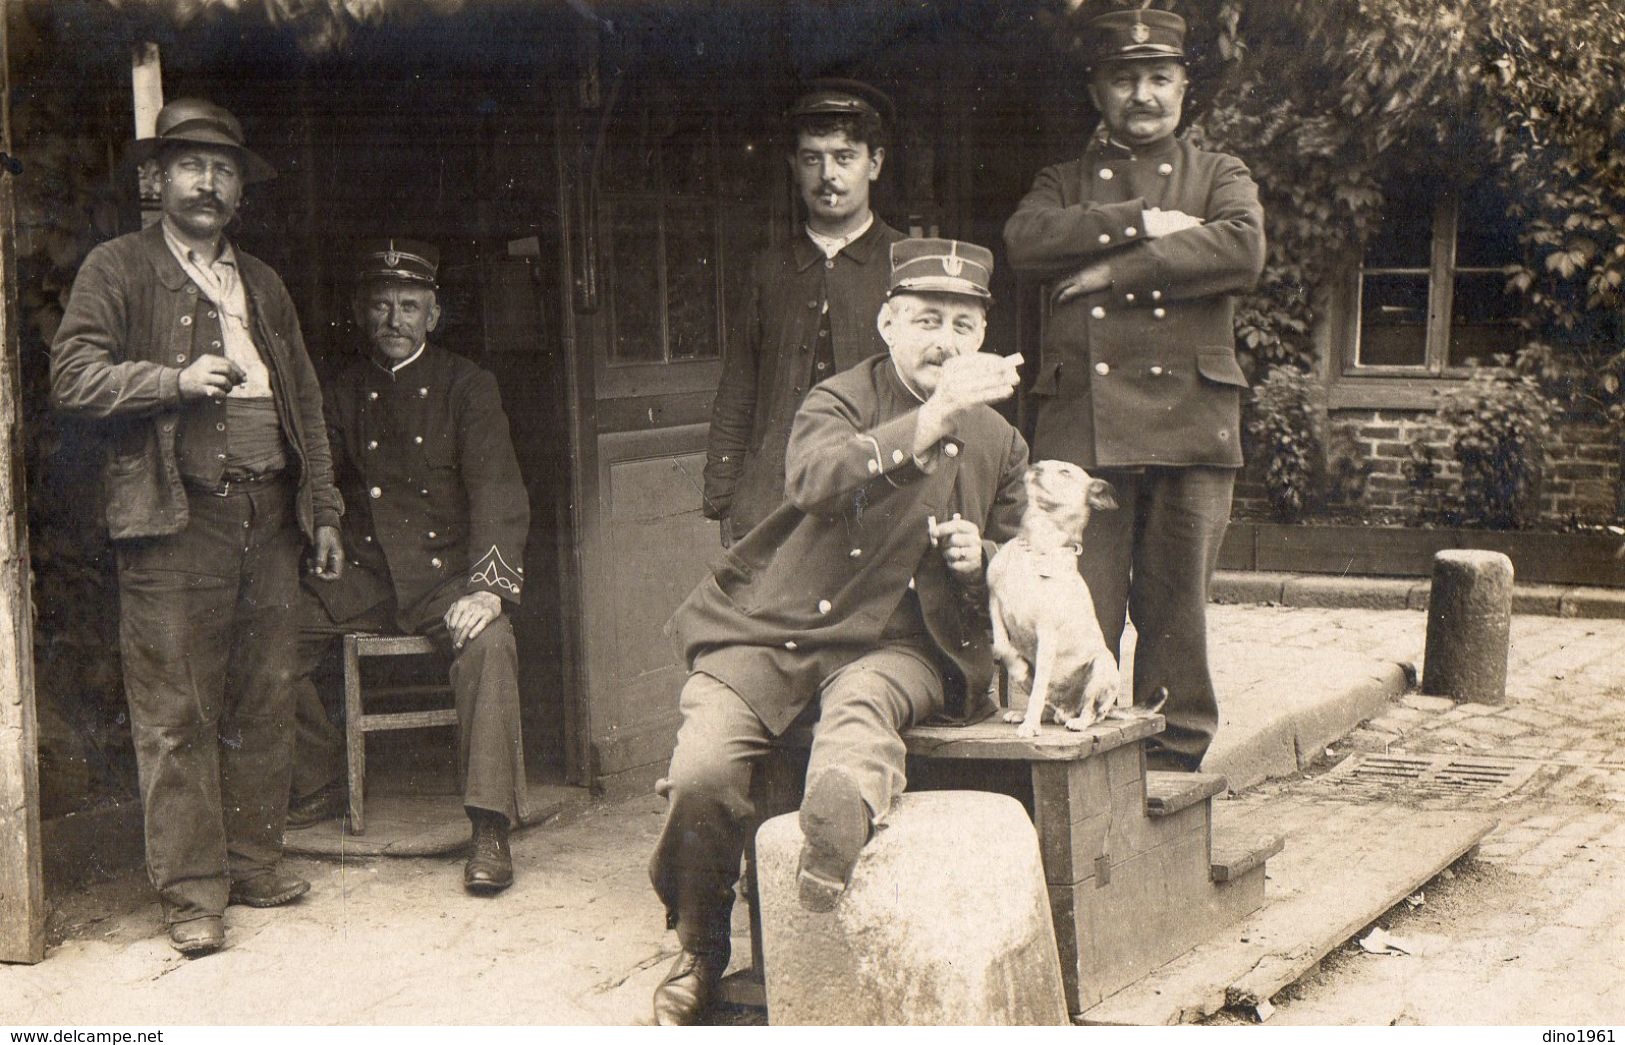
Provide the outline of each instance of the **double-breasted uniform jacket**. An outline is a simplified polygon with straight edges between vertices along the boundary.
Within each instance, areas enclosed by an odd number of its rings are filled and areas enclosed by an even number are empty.
[[[325,403],[339,486],[349,506],[342,529],[349,566],[341,581],[307,583],[335,620],[349,619],[394,595],[400,628],[411,632],[433,621],[454,596],[488,590],[512,605],[520,602],[530,509],[495,377],[462,357],[428,344],[416,360],[393,372],[367,358],[346,369],[329,389]]]
[[[731,520],[732,532],[739,537],[783,502],[785,457],[792,421],[807,391],[828,375],[814,372],[820,330],[827,329],[837,373],[887,349],[877,330],[877,317],[890,285],[889,244],[906,237],[876,217],[871,227],[830,259],[802,232],[760,253],[752,262],[748,296],[734,315],[709,432],[702,508],[707,518]]]
[[[187,275],[166,244],[160,223],[93,248],[81,267],[51,351],[51,397],[57,410],[96,421],[106,455],[102,468],[106,524],[114,540],[173,535],[185,529],[191,516],[177,449],[185,446],[187,475],[206,484],[219,483],[226,461],[226,406],[225,399],[182,401],[179,373],[203,354],[223,355],[222,329],[216,308]],[[267,264],[233,247],[250,312],[250,334],[268,369],[279,418],[298,484],[296,517],[307,542],[318,526],[338,526],[343,507],[334,485],[329,443],[322,415],[322,391],[304,345],[294,306],[281,280]]]
[[[883,630],[913,581],[933,656],[944,676],[949,715],[977,720],[994,710],[986,695],[992,666],[985,586],[960,584],[929,545],[928,520],[959,516],[977,523],[984,537],[984,563],[1002,542],[1015,536],[1025,501],[1026,445],[1020,434],[992,409],[982,407],[963,420],[924,472],[911,455],[920,401],[900,381],[889,356],[877,356],[813,388],[797,415],[790,435],[785,503],[720,558],[711,575],[691,593],[669,622],[691,670],[707,672],[736,690],[775,735],[787,728],[833,671],[880,645]]]
[[[1239,434],[1240,393],[1248,384],[1235,356],[1232,295],[1254,286],[1264,261],[1263,217],[1256,186],[1243,162],[1229,155],[1204,151],[1173,137],[1135,151],[1112,142],[1101,132],[1079,160],[1045,168],[1004,228],[1009,260],[1018,271],[1046,280],[1059,280],[1091,262],[1108,261],[1113,279],[1105,290],[1075,297],[1050,311],[1044,332],[1041,367],[1031,394],[1037,399],[1036,452],[1091,468],[1207,465],[1237,468],[1242,462]],[[1181,211],[1203,221],[1199,226],[1148,240],[1141,213],[1152,208]]]

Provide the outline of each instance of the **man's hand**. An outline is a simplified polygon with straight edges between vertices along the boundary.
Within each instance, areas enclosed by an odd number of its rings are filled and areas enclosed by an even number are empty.
[[[490,592],[474,592],[459,598],[445,613],[443,619],[455,649],[460,649],[479,634],[502,613],[502,602],[500,597]]]
[[[938,550],[949,570],[963,583],[979,582],[983,575],[983,560],[981,534],[975,523],[963,519],[957,514],[946,522],[933,522],[930,531],[932,542]]]
[[[179,389],[183,400],[222,399],[231,390],[246,379],[246,374],[237,364],[221,355],[205,354],[200,356],[179,373]]]
[[[331,526],[318,526],[315,533],[315,545],[312,566],[312,574],[323,581],[337,580],[342,576],[345,564],[345,558],[342,542],[338,528]]]
[[[1076,297],[1106,289],[1111,285],[1111,268],[1106,262],[1092,262],[1059,283],[1054,295],[1053,304],[1058,306]]]
[[[942,364],[936,387],[919,412],[913,451],[916,456],[924,454],[940,440],[954,431],[958,418],[976,407],[1003,401],[1012,395],[1019,383],[1020,355],[1006,356],[977,352],[950,358]]]
[[[1153,208],[1142,211],[1142,221],[1146,237],[1156,238],[1187,229],[1199,227],[1203,224],[1202,220],[1179,210],[1163,210],[1159,208]]]

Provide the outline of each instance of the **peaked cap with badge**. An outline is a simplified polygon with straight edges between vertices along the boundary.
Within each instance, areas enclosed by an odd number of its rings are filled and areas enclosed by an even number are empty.
[[[1088,21],[1083,29],[1088,38],[1088,60],[1091,67],[1107,62],[1143,59],[1185,59],[1184,42],[1187,28],[1185,20],[1174,12],[1142,8],[1117,10],[1102,14]]]
[[[432,244],[418,240],[388,238],[364,241],[360,248],[357,275],[358,283],[395,282],[436,287],[440,251]]]
[[[991,301],[990,282],[994,264],[993,254],[989,249],[969,242],[936,238],[901,239],[891,245],[891,282],[887,297],[893,297],[900,293],[925,293],[948,294],[972,297],[985,301]]]

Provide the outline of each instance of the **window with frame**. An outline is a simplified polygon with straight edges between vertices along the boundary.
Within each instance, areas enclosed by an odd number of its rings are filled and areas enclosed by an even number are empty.
[[[1353,284],[1342,376],[1346,378],[1464,379],[1474,366],[1493,363],[1496,356],[1513,354],[1520,345],[1519,297],[1506,291],[1505,267],[1519,258],[1515,227],[1506,217],[1506,197],[1491,178],[1444,190],[1425,177],[1396,182],[1388,188],[1383,219],[1372,236]]]
[[[767,242],[771,219],[769,197],[777,172],[771,131],[759,122],[724,114],[715,99],[698,98],[657,83],[643,85],[622,102],[609,132],[602,177],[601,214],[609,324],[605,384],[641,390],[645,384],[634,375],[661,367],[660,388],[672,390],[671,364],[717,364],[727,332],[727,318],[746,292],[749,258]]]

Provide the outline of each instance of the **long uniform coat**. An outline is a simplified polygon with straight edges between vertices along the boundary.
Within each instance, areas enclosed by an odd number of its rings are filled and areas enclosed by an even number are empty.
[[[806,393],[820,381],[887,350],[877,330],[877,317],[890,283],[889,245],[905,237],[877,217],[870,228],[829,260],[804,232],[761,253],[752,261],[749,296],[735,314],[709,432],[702,507],[707,518],[728,519],[733,534],[740,538],[784,500],[785,454],[793,419]],[[835,367],[831,374],[815,371],[819,338],[828,337]]]
[[[1008,257],[1018,271],[1047,280],[1062,278],[1095,261],[1108,259],[1114,279],[1107,289],[1073,298],[1050,313],[1044,333],[1041,368],[1032,392],[1038,401],[1034,452],[1093,468],[1205,465],[1238,468],[1242,462],[1238,428],[1240,393],[1248,384],[1235,356],[1232,294],[1252,288],[1263,266],[1264,250],[1263,216],[1255,184],[1241,160],[1169,138],[1134,153],[1097,135],[1080,159],[1044,169],[1005,227]],[[1150,208],[1182,211],[1203,221],[1201,226],[1148,240],[1141,215]]]
[[[919,401],[901,382],[888,356],[878,356],[813,388],[798,414],[789,442],[786,484],[787,501],[727,552],[679,608],[668,625],[679,640],[690,668],[713,675],[736,691],[775,735],[789,726],[829,674],[879,645],[883,629],[913,581],[939,668],[944,676],[948,714],[975,720],[994,710],[986,695],[992,667],[985,587],[957,582],[928,544],[928,519],[949,520],[955,513],[978,524],[984,538],[984,561],[1017,531],[1025,502],[1023,479],[1028,453],[1022,437],[991,408],[982,407],[960,422],[955,437],[945,440],[928,473],[911,456]]]
[[[366,359],[345,370],[324,397],[339,484],[348,508],[342,532],[350,566],[341,582],[307,584],[336,621],[351,618],[394,595],[398,609],[398,625],[407,632],[428,624],[456,595],[489,590],[511,605],[520,602],[523,579],[523,553],[529,525],[529,505],[494,376],[463,358],[429,344],[419,358],[394,373]]]

